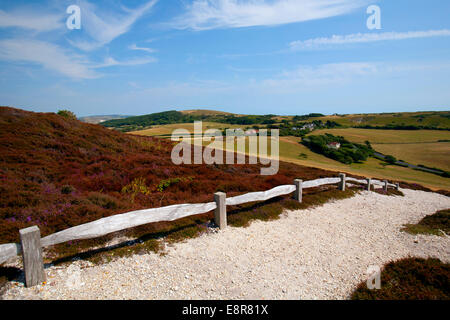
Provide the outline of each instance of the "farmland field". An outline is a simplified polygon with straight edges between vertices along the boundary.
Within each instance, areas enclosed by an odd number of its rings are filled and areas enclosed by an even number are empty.
[[[369,140],[377,151],[388,154],[392,154],[400,159],[416,164],[420,164],[449,170],[450,142],[438,142],[436,141],[450,139],[450,132],[446,131],[422,130],[405,131],[401,130],[381,130],[349,128],[345,129],[331,129],[314,131],[312,134],[330,133],[343,136],[353,142],[359,143]],[[301,165],[355,174],[364,176],[419,183],[432,189],[450,189],[450,179],[433,174],[398,166],[386,165],[381,161],[370,157],[366,162],[347,165],[336,161],[311,151],[300,143],[301,138],[295,137],[280,137],[280,160],[290,162]],[[175,128],[184,128],[193,133],[193,124],[175,124],[155,127],[149,130],[134,132],[139,135],[153,135],[170,134]],[[232,126],[227,124],[209,123],[204,123],[204,128],[209,128],[244,127],[242,126]],[[248,144],[245,151],[248,153]],[[206,141],[205,145],[210,144]]]
[[[280,160],[288,161],[298,164],[320,168],[351,173],[366,176],[368,176],[419,183],[432,189],[450,189],[450,180],[446,178],[437,175],[398,166],[387,165],[383,165],[381,161],[370,157],[365,163],[354,163],[350,165],[343,164],[311,151],[307,148],[299,143],[301,139],[293,137],[280,137]],[[305,156],[301,157],[300,154],[304,154]],[[445,161],[442,157],[441,161]]]
[[[426,126],[440,128],[450,128],[450,112],[441,111],[443,112],[423,112],[401,113],[362,114],[340,115],[328,116],[317,118],[323,121],[331,120],[335,121],[345,126],[363,126],[367,125],[372,126],[390,126],[388,125],[397,126]]]
[[[129,134],[134,134],[146,136],[155,136],[170,137],[173,131],[177,129],[185,129],[194,134],[194,123],[182,123],[178,124],[159,125],[149,129],[131,132]],[[231,129],[236,128],[240,128],[245,129],[245,126],[239,125],[235,125],[223,123],[211,122],[203,122],[203,131],[210,129],[216,129],[223,130],[227,128]]]
[[[330,133],[337,136],[338,135],[343,136],[352,142],[358,143],[362,143],[368,140],[373,144],[394,143],[412,143],[435,142],[439,140],[450,140],[450,131],[432,130],[381,130],[367,129],[347,128],[345,129],[326,129],[314,131],[312,134],[319,134]]]
[[[370,142],[375,150],[384,154],[388,154],[412,164],[418,165],[420,164],[449,171],[450,169],[450,131],[424,130],[415,130],[411,131],[401,130],[384,130],[362,129],[349,128],[347,129],[329,129],[316,131],[312,134],[319,134],[330,133],[337,136],[342,136],[352,142],[358,143],[362,143],[366,140]]]

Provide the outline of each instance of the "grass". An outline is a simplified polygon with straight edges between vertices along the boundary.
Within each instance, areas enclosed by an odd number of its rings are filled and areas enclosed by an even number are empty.
[[[351,299],[356,300],[450,300],[450,264],[444,263],[437,259],[432,259],[412,258],[410,257],[386,264],[381,273],[381,289],[368,290],[366,282],[362,282],[351,295]]]
[[[401,144],[372,144],[372,147],[380,153],[392,155],[397,158],[412,164],[418,165],[421,164],[431,167],[436,167],[440,169],[450,171],[450,161],[448,161],[450,154],[450,142],[437,142],[433,143],[425,143],[409,144],[405,145]]]
[[[431,215],[426,216],[420,221],[416,224],[406,224],[402,230],[411,234],[427,234],[438,235],[442,236],[444,231],[445,234],[450,234],[450,208],[445,210],[438,211]]]

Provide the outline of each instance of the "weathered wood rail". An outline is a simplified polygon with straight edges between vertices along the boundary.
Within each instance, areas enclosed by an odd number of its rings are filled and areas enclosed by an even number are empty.
[[[286,195],[294,192],[294,197],[297,201],[302,202],[302,190],[329,184],[338,184],[340,190],[345,190],[347,183],[357,183],[366,185],[369,191],[371,185],[381,186],[387,191],[388,187],[394,187],[398,190],[400,184],[393,184],[389,182],[369,179],[361,180],[349,177],[341,173],[339,177],[323,178],[310,181],[295,180],[293,185],[282,185],[266,191],[249,193],[233,197],[227,198],[225,193],[218,192],[214,196],[214,202],[195,204],[183,204],[135,211],[104,218],[64,230],[40,239],[40,232],[37,226],[20,230],[21,244],[13,243],[0,245],[0,264],[22,253],[27,288],[46,281],[43,267],[42,248],[70,241],[97,238],[115,232],[151,223],[165,221],[172,221],[190,216],[209,212],[215,209],[215,223],[222,229],[227,226],[226,211],[226,206],[230,206],[259,201],[265,201],[280,196]]]

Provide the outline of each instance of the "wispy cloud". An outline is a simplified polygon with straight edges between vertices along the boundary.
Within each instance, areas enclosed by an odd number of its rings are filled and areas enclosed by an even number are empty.
[[[176,28],[183,29],[203,30],[219,28],[235,28],[255,26],[268,26],[285,24],[325,18],[342,15],[350,12],[355,9],[360,7],[368,2],[363,0],[255,0],[194,0],[191,4],[187,5],[185,13],[172,22],[172,26]]]
[[[273,78],[264,80],[262,83],[263,86],[269,88],[279,88],[285,90],[298,90],[302,87],[318,86],[344,83],[352,80],[356,78],[371,76],[380,72],[380,66],[374,63],[368,62],[347,62],[345,63],[338,63],[326,64],[315,66],[300,66],[293,70],[286,71]]]
[[[91,39],[89,40],[82,39],[76,40],[70,40],[71,44],[80,49],[86,51],[97,49],[109,43],[118,37],[128,32],[138,19],[148,12],[159,0],[152,0],[135,9],[129,9],[122,7],[121,13],[106,13],[100,10],[96,10],[94,5],[86,1],[81,0],[79,4],[83,13],[82,20],[82,30],[86,32]],[[97,14],[96,11],[101,13]]]
[[[0,28],[21,28],[37,32],[45,32],[54,30],[60,28],[62,28],[63,24],[64,14],[50,14],[39,11],[26,8],[22,8],[7,12],[0,10]]]
[[[102,64],[99,64],[92,67],[95,68],[102,68],[118,66],[135,66],[148,64],[157,62],[157,59],[152,57],[141,59],[132,59],[124,61],[118,61],[115,59],[111,57],[107,57]]]
[[[94,79],[102,76],[96,69],[118,66],[134,66],[153,63],[158,60],[152,57],[138,58],[124,58],[117,60],[109,56],[102,62],[98,64],[98,55],[87,53],[82,55],[75,53],[74,48],[64,48],[58,38],[61,34],[65,34],[71,44],[80,49],[88,51],[101,47],[129,31],[139,18],[146,14],[159,0],[152,0],[134,9],[129,9],[119,5],[112,4],[108,10],[96,10],[95,6],[86,0],[80,0],[76,2],[82,9],[82,28],[80,32],[60,33],[66,31],[64,22],[67,16],[64,10],[59,14],[50,12],[44,13],[40,10],[30,6],[20,7],[6,12],[0,9],[0,28],[15,28],[22,31],[21,35],[14,30],[8,37],[0,40],[0,60],[26,65],[37,65],[73,79]],[[129,49],[154,53],[153,49],[134,46]],[[51,37],[45,37],[52,40],[42,41],[41,32],[50,32]],[[26,37],[22,32],[27,32]]]
[[[0,40],[0,59],[9,61],[24,62],[38,64],[49,70],[55,71],[59,73],[74,79],[91,79],[99,77],[97,73],[91,70],[85,57],[72,54],[56,45],[41,41],[29,39],[8,39],[6,40]]]
[[[422,38],[439,37],[450,36],[450,30],[446,29],[440,30],[416,31],[402,32],[362,33],[343,35],[334,35],[330,37],[324,37],[305,40],[296,41],[289,43],[292,50],[303,50],[319,48],[326,46],[360,43],[376,42],[381,41],[386,41],[401,40]]]
[[[155,49],[143,47],[139,47],[135,44],[134,44],[127,47],[131,50],[142,51],[149,53],[155,53],[156,51]]]

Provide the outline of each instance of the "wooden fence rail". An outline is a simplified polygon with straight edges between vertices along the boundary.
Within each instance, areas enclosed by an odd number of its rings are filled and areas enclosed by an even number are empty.
[[[302,202],[302,190],[329,184],[338,184],[340,190],[344,190],[347,183],[354,182],[367,185],[367,191],[373,185],[382,186],[386,191],[388,187],[394,187],[398,190],[400,185],[370,179],[360,180],[341,174],[336,178],[323,178],[310,181],[295,180],[293,185],[285,185],[276,187],[267,191],[249,193],[229,198],[223,193],[215,193],[213,202],[197,204],[183,204],[135,211],[108,217],[67,229],[42,238],[37,227],[28,228],[20,231],[21,237],[21,244],[13,243],[0,245],[0,264],[20,254],[24,257],[24,268],[26,275],[26,287],[34,286],[45,280],[43,268],[42,248],[70,241],[97,238],[115,232],[151,223],[165,221],[172,221],[186,217],[200,214],[215,210],[215,222],[221,229],[226,227],[226,206],[230,206],[257,201],[265,201],[280,196],[295,192],[294,197],[297,201]],[[38,245],[36,239],[40,239],[40,245]]]

